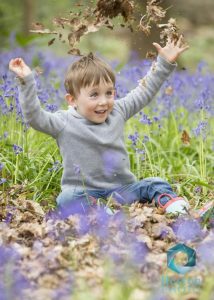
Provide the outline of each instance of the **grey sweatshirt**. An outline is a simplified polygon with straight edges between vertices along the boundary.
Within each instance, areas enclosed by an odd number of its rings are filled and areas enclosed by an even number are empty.
[[[130,170],[130,166],[129,157],[125,146],[124,135],[124,126],[126,121],[138,112],[151,101],[160,88],[162,84],[176,67],[176,63],[171,64],[158,55],[157,61],[151,68],[147,75],[140,81],[138,86],[124,97],[115,101],[113,109],[104,123],[96,124],[86,119],[82,116],[72,107],[67,110],[60,110],[54,113],[48,112],[41,108],[37,94],[35,82],[33,74],[26,76],[19,84],[20,102],[24,117],[26,122],[35,129],[52,136],[56,141],[63,159],[63,173],[61,181],[61,189],[72,188],[82,189],[83,187],[89,189],[113,189],[120,186],[136,182],[136,178]]]

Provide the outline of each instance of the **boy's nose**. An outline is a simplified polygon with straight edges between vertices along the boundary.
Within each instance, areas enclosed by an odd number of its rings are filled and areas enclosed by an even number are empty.
[[[108,101],[107,101],[106,97],[101,97],[98,102],[99,105],[102,105],[107,104]]]

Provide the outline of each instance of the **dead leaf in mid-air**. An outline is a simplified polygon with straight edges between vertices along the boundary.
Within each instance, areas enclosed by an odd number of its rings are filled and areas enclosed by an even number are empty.
[[[56,38],[51,39],[48,43],[48,46],[52,45],[54,42]]]
[[[76,48],[73,48],[69,50],[68,53],[69,54],[77,56],[80,56],[81,55],[80,50]]]
[[[157,56],[157,54],[156,53],[152,51],[148,51],[146,55],[146,59],[152,59],[152,60],[156,58]]]
[[[183,144],[188,146],[189,144],[190,146],[190,141],[191,139],[187,131],[185,130],[183,130],[181,138],[181,140]]]
[[[43,24],[39,22],[35,22],[37,23],[32,23],[31,27],[33,31],[34,30],[44,30],[45,28]]]
[[[58,32],[49,30],[50,29],[39,29],[37,30],[30,30],[28,31],[32,33],[43,34],[58,34]]]
[[[148,17],[149,15],[150,22],[154,22],[155,23],[159,22],[162,18],[164,18],[166,14],[166,10],[165,10],[160,6],[158,5],[162,2],[159,0],[149,0],[148,2],[147,0],[147,5],[146,10]]]
[[[99,16],[108,18],[112,18],[111,19],[119,15],[120,14],[122,15],[125,21],[127,21],[133,14],[133,10],[134,6],[133,1],[127,0],[99,0],[97,3],[97,5],[95,11],[98,15]]]

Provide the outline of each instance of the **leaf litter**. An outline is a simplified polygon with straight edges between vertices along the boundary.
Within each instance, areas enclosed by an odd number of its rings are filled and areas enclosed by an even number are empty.
[[[16,257],[12,262],[9,256],[7,264],[12,264],[13,268],[28,281],[28,285],[24,292],[25,299],[46,299],[60,292],[64,295],[62,299],[69,299],[69,295],[81,288],[84,281],[97,294],[102,295],[103,284],[109,271],[112,284],[116,281],[122,282],[130,280],[137,276],[142,285],[140,289],[144,293],[145,285],[150,292],[160,284],[160,275],[167,270],[167,250],[179,242],[178,237],[185,238],[185,233],[193,220],[190,215],[180,219],[173,216],[167,216],[152,204],[144,204],[137,202],[128,207],[122,207],[112,216],[107,215],[101,208],[92,210],[88,215],[70,215],[64,219],[60,218],[60,213],[56,211],[45,212],[39,203],[24,198],[13,191],[17,199],[7,198],[7,202],[1,195],[0,208],[0,252],[10,249]],[[201,229],[202,234],[194,233],[186,235],[188,246],[200,249],[202,256],[206,249],[213,241],[213,233],[206,228]],[[5,266],[0,265],[1,273],[5,274]],[[191,272],[191,276],[197,275],[197,271]],[[180,224],[188,224],[184,229]]]

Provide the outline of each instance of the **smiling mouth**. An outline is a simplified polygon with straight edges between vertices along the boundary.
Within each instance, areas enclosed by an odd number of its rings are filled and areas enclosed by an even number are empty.
[[[102,115],[106,113],[108,111],[106,110],[102,110],[98,111],[95,111],[96,114],[98,114]]]

